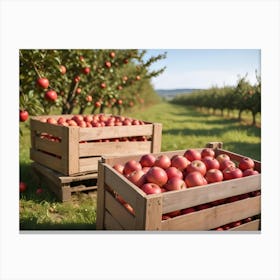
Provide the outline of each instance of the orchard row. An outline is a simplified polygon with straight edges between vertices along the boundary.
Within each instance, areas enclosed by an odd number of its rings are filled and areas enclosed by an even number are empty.
[[[237,85],[232,87],[226,86],[221,88],[213,87],[209,89],[201,90],[194,91],[193,93],[179,96],[173,99],[173,103],[179,104],[183,104],[187,106],[193,106],[199,108],[206,108],[210,113],[210,108],[214,114],[218,110],[220,110],[223,116],[227,109],[228,114],[234,110],[238,110],[239,114],[238,118],[241,120],[241,115],[243,111],[250,111],[252,115],[252,125],[256,125],[256,117],[257,113],[261,113],[261,82],[260,77],[256,77],[258,81],[256,85],[251,85],[244,77],[237,80]]]

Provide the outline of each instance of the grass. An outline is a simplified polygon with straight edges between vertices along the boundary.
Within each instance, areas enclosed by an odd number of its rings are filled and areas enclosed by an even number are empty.
[[[200,112],[194,109],[163,102],[137,112],[128,112],[126,115],[153,122],[159,122],[163,124],[162,145],[162,151],[167,151],[203,147],[207,142],[216,141],[220,141],[224,143],[224,148],[237,153],[251,157],[257,160],[261,160],[261,138],[260,119],[257,127],[250,126],[251,116],[245,113],[241,116],[244,118],[241,123],[234,117],[222,117],[218,115],[209,115],[205,112]],[[28,123],[20,123],[24,135],[20,139],[20,177],[22,181],[26,182],[28,186],[28,190],[20,195],[20,229],[25,230],[80,230],[87,229],[94,230],[96,218],[96,192],[87,193],[77,193],[72,195],[72,201],[61,203],[57,201],[55,196],[49,191],[45,185],[42,186],[44,192],[40,195],[36,195],[36,190],[38,185],[31,168],[29,156],[30,139]]]

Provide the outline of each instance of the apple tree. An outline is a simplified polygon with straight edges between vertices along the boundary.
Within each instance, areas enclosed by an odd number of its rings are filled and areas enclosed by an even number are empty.
[[[146,51],[134,49],[124,49],[70,50],[63,50],[20,50],[19,54],[20,62],[20,104],[21,110],[27,110],[31,115],[42,114],[48,114],[53,110],[58,110],[63,114],[71,114],[75,109],[82,115],[88,108],[92,113],[99,112],[104,112],[104,109],[121,111],[125,108],[131,107],[145,102],[146,97],[143,88],[147,88],[150,84],[150,78],[160,75],[166,68],[162,68],[156,71],[150,71],[149,68],[153,63],[166,57],[166,53],[148,58],[145,57]],[[150,87],[150,92],[155,96],[154,90]]]

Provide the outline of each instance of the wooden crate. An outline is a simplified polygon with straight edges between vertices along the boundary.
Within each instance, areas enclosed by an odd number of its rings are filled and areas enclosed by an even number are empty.
[[[151,153],[160,152],[161,148],[161,141],[162,125],[158,123],[151,123],[147,122],[143,125],[103,127],[84,128],[71,126],[69,127],[41,122],[42,118],[50,117],[57,119],[62,116],[69,119],[73,115],[57,115],[55,116],[45,116],[33,117],[30,119],[31,141],[30,158],[34,161],[61,173],[65,175],[73,175],[97,172],[98,162],[101,156],[108,155],[112,156],[117,155],[126,155],[138,153]],[[138,137],[140,136],[146,136],[150,138],[146,141],[114,142],[97,142],[103,139],[111,139],[127,137]],[[54,141],[51,141],[42,135],[52,135]]]
[[[207,203],[241,194],[254,192],[261,189],[261,174],[206,185],[177,191],[170,191],[159,194],[147,195],[139,188],[133,184],[127,179],[111,167],[118,162],[122,164],[131,159],[139,160],[141,155],[134,156],[114,157],[104,157],[99,163],[97,210],[97,229],[102,230],[150,230],[173,231],[201,231],[210,230],[232,222],[255,216],[260,215],[261,211],[261,196],[251,197],[234,202],[211,207],[206,209],[164,220],[162,220],[162,215],[175,211]],[[238,161],[244,156],[221,149],[222,145],[219,142],[218,145],[207,145],[215,148],[216,155],[223,153],[227,154],[234,160]],[[244,224],[234,230],[260,230],[260,219]],[[135,214],[131,214],[117,199],[118,194],[134,209]],[[183,155],[185,150],[180,151],[164,152],[155,154],[156,156],[165,154],[171,157],[176,154]],[[255,169],[261,172],[261,163],[255,160]],[[200,151],[203,149],[196,149]]]
[[[35,162],[31,164],[33,170],[37,176],[39,182],[39,186],[43,181],[47,186],[57,197],[59,201],[63,202],[71,200],[72,193],[77,192],[92,191],[97,189],[97,172],[89,174],[73,176],[66,176],[53,170],[46,167]]]

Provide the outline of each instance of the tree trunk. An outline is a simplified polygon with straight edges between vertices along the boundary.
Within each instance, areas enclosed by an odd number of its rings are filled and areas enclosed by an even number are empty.
[[[255,126],[256,124],[256,113],[252,111],[252,118],[253,116],[252,126]]]
[[[241,115],[243,111],[241,108],[239,111],[238,118],[238,120],[241,121]]]

